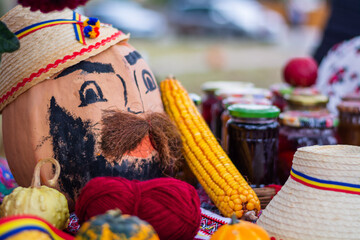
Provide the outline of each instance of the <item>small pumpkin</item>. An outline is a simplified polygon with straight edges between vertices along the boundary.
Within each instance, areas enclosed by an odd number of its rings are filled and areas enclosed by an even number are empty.
[[[160,240],[157,234],[151,225],[135,216],[125,215],[121,214],[120,210],[116,209],[117,210],[109,210],[104,214],[96,216],[92,218],[88,221],[83,224],[74,240],[100,239],[105,240],[121,239],[142,240]]]
[[[55,174],[52,179],[48,180],[48,184],[54,187],[60,174],[60,165],[54,158],[47,158],[39,161],[36,166],[34,172],[32,183],[29,188],[18,187],[14,189],[12,193],[4,198],[3,202],[0,208],[1,211],[0,216],[3,217],[26,214],[29,214],[41,217],[59,229],[63,229],[67,227],[67,222],[69,218],[69,213],[67,201],[64,195],[55,189],[45,186],[41,186],[40,179],[40,172],[41,166],[48,162],[55,164]]]
[[[241,221],[237,220],[235,215],[232,216],[232,221],[228,224],[222,226],[214,233],[210,239],[213,240],[240,240],[244,239],[249,240],[270,240],[269,236],[265,230],[259,226],[253,223],[245,221]]]

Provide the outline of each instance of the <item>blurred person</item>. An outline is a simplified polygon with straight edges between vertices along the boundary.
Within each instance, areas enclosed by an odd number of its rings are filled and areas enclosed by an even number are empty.
[[[322,2],[321,0],[288,0],[287,5],[287,9],[289,17],[290,24],[293,26],[299,26],[303,25],[307,22],[308,18],[308,14],[313,11],[314,11],[320,7]]]
[[[337,113],[337,106],[341,101],[342,98],[350,93],[359,95],[360,93],[360,43],[360,35],[350,40],[345,41],[332,47],[331,49],[323,59],[318,70],[318,77],[316,82],[316,86],[321,92],[329,97],[328,109],[335,114]]]
[[[360,4],[359,0],[331,0],[331,12],[326,26],[324,30],[322,40],[319,46],[314,53],[314,57],[318,63],[320,63],[331,47],[340,42],[350,39],[356,36],[360,35]]]

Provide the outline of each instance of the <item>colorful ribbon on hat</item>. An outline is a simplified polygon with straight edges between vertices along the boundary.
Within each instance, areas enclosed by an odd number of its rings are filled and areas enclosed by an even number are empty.
[[[348,183],[333,181],[320,179],[313,177],[307,175],[296,170],[292,168],[290,174],[291,178],[296,181],[306,186],[318,189],[345,193],[354,194],[360,195],[360,185]]]
[[[56,240],[72,240],[75,238],[70,235],[65,233],[51,225],[51,224],[40,218],[35,216],[25,215],[20,216],[13,216],[0,219],[0,240],[4,240],[10,237],[20,233],[24,231],[39,231],[44,233],[48,235],[51,239]]]
[[[49,20],[33,24],[22,29],[14,33],[18,39],[20,39],[34,32],[43,28],[64,24],[73,24],[74,26],[75,36],[78,41],[86,46],[85,37],[91,38],[95,38],[99,36],[100,23],[97,18],[90,18],[82,22],[81,19],[81,15],[73,11],[73,19],[57,19]]]

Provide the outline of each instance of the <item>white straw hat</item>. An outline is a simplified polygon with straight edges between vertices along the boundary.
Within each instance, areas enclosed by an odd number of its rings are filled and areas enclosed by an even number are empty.
[[[306,147],[298,149],[294,156],[291,176],[279,192],[264,210],[257,223],[264,228],[274,240],[287,240],[294,239],[303,240],[312,239],[316,240],[327,239],[360,239],[360,147],[345,145],[334,145],[330,146],[316,146]]]
[[[101,52],[113,45],[123,40],[127,40],[129,36],[114,28],[109,25],[101,24],[96,26],[100,34],[95,38],[85,38],[85,44],[77,40],[76,35],[81,40],[84,36],[83,32],[85,25],[81,24],[88,19],[70,10],[56,11],[46,14],[39,11],[33,12],[29,9],[18,5],[1,18],[0,20],[4,22],[10,30],[16,34],[20,32],[24,33],[28,32],[30,26],[31,33],[20,38],[18,34],[17,35],[20,40],[20,49],[12,53],[3,53],[0,65],[0,111],[15,99],[21,94],[36,84],[43,81],[48,78],[64,69]],[[76,24],[67,21],[77,21]]]

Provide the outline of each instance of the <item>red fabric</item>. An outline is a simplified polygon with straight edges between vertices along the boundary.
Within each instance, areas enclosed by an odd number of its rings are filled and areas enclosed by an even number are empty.
[[[141,182],[136,180],[131,181],[120,177],[99,177],[91,180],[87,184],[82,190],[80,195],[76,203],[75,212],[81,223],[94,216],[105,213],[108,210],[117,208],[121,210],[123,214],[135,215],[151,224],[159,236],[161,240],[186,240],[193,239],[197,233],[199,229],[201,217],[200,202],[198,195],[194,187],[189,184],[182,181],[171,178],[159,178]]]
[[[281,190],[282,186],[280,185],[272,184],[270,185],[265,186],[267,187],[274,188],[276,192],[276,194]]]

